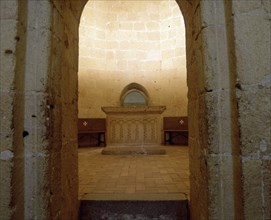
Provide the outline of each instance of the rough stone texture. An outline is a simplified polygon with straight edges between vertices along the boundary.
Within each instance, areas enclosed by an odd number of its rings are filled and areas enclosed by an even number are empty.
[[[190,195],[191,201],[191,219],[204,219],[208,218],[208,195],[207,184],[208,186],[206,155],[207,149],[207,125],[205,116],[206,108],[204,104],[204,100],[201,92],[205,90],[202,84],[203,79],[202,68],[203,68],[202,64],[203,62],[200,50],[201,45],[198,37],[200,33],[200,18],[199,1],[194,1],[192,5],[188,5],[184,8],[181,7],[184,17],[186,25],[187,63],[188,98],[189,100],[188,106],[189,124],[189,135],[190,157],[190,183],[191,191]],[[194,17],[187,16],[192,13]],[[179,5],[183,5],[181,1]],[[198,137],[206,137],[201,139]]]
[[[32,1],[27,3],[26,2],[27,18],[27,31],[25,53],[25,61],[24,94],[24,130],[27,134],[24,139],[24,156],[25,160],[24,167],[24,183],[26,186],[24,196],[25,212],[24,219],[49,218],[48,207],[49,193],[48,186],[49,182],[48,178],[49,166],[49,159],[47,131],[48,122],[47,103],[48,92],[46,91],[49,67],[48,65],[50,57],[51,31],[51,4],[46,1]]]
[[[17,43],[15,38],[17,33],[18,7],[18,1],[0,1],[0,14],[1,22],[0,29],[1,33],[0,40],[0,89],[0,140],[0,199],[0,215],[3,220],[10,219],[16,206],[16,200],[11,206],[12,198],[12,192],[11,190],[13,182],[13,168],[16,155],[14,155],[14,127],[13,120],[14,102],[16,94],[15,80],[16,58],[16,49]],[[19,180],[18,178],[18,184],[23,184]]]
[[[231,36],[229,35],[231,22],[228,11],[231,9],[222,1],[202,1],[199,3],[195,3],[193,12],[194,16],[191,26],[193,26],[192,35],[188,43],[188,80],[189,94],[189,124],[190,140],[189,144],[192,152],[190,155],[191,187],[191,213],[192,219],[231,219],[237,217],[240,211],[241,199],[237,200],[233,193],[240,192],[240,164],[235,162],[238,160],[238,151],[234,150],[237,140],[235,124],[237,120],[235,105],[235,97],[232,93],[233,86],[231,82],[234,78],[231,74],[231,57],[229,52],[232,50]],[[187,25],[188,34],[190,25]],[[205,213],[201,212],[208,209]]]
[[[71,109],[72,104],[77,102],[77,81],[78,33],[79,13],[77,18],[70,16],[72,8],[66,9],[65,19],[70,29],[65,36],[74,36],[70,41],[70,50],[67,49],[69,43],[60,35],[64,29],[60,23],[63,19],[49,1],[1,1],[1,34],[1,56],[1,191],[1,218],[10,219],[12,214],[14,219],[53,219],[57,218],[66,219],[76,219],[78,210],[77,199],[77,190],[70,190],[77,187],[77,136],[76,121],[77,109],[76,105]],[[60,45],[52,30],[52,25],[59,35],[58,40],[65,41]],[[71,6],[67,3],[60,2],[62,9]],[[54,107],[53,99],[60,101]],[[56,51],[61,53],[57,54],[57,58],[53,60]],[[83,3],[76,6],[82,8]],[[74,27],[70,27],[73,20]],[[68,33],[73,29],[73,34]],[[70,64],[70,68],[65,64]],[[66,92],[70,89],[71,93]]]
[[[107,147],[104,149],[103,149],[101,153],[105,155],[162,155],[166,154],[166,150],[165,149],[158,146],[152,147],[141,147],[143,148],[135,147],[131,147],[124,146],[120,147]]]
[[[98,201],[85,200],[81,201],[80,214],[80,220],[95,219],[106,219],[115,220],[113,219],[134,220],[189,220],[188,205],[187,200],[163,201],[128,201],[130,200],[122,201]]]
[[[266,219],[270,218],[270,190],[268,194],[270,187],[270,181],[266,172],[266,168],[271,159],[271,97],[271,67],[270,63],[271,57],[271,16],[270,12],[271,8],[271,1],[252,2],[248,4],[234,0],[232,5],[233,11],[234,31],[236,54],[236,64],[237,82],[236,91],[238,103],[240,130],[240,136],[242,160],[243,191],[244,195],[243,201],[244,207],[244,219]]]
[[[50,126],[49,130],[50,144],[50,160],[51,164],[50,169],[50,182],[51,208],[50,219],[58,218],[63,219],[76,219],[78,214],[78,191],[73,189],[78,189],[78,180],[77,141],[77,93],[78,89],[77,84],[78,79],[77,75],[78,47],[78,33],[79,19],[77,16],[77,7],[81,7],[79,3],[76,7],[71,1],[53,1],[53,30],[53,40],[51,49],[54,56],[52,56],[52,63],[50,71],[49,80],[47,89],[49,90],[48,107],[50,110]]]
[[[270,173],[271,167],[271,161],[269,160],[264,160],[262,166],[263,171],[262,176],[262,180],[263,194],[264,198],[262,198],[264,202],[264,213],[265,213],[264,217],[267,219],[271,219],[271,171]]]

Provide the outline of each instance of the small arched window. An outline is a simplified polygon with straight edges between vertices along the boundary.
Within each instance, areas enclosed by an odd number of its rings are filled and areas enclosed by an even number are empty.
[[[148,94],[145,88],[142,86],[136,83],[131,83],[123,89],[121,96],[121,102],[122,106],[147,106],[148,104]]]

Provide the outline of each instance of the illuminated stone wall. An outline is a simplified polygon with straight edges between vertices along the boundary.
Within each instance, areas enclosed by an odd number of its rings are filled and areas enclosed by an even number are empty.
[[[106,117],[101,110],[101,106],[119,106],[122,89],[129,84],[135,82],[145,87],[149,94],[149,105],[165,105],[167,109],[164,114],[170,116],[187,115],[187,94],[186,71],[185,42],[185,30],[183,18],[179,7],[175,1],[92,1],[87,3],[83,12],[80,25],[79,56],[79,117]]]

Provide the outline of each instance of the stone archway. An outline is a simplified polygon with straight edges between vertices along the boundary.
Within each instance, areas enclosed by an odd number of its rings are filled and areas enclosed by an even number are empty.
[[[233,149],[229,148],[233,143],[231,129],[225,131],[221,128],[231,126],[231,120],[224,120],[217,116],[222,113],[221,109],[226,112],[231,112],[230,98],[235,98],[229,93],[223,94],[219,91],[226,87],[230,87],[230,79],[229,68],[226,63],[220,61],[224,59],[224,54],[228,54],[227,47],[220,48],[219,45],[228,45],[227,39],[222,35],[216,33],[227,33],[226,27],[222,28],[213,24],[213,20],[220,20],[225,23],[225,14],[214,13],[211,17],[209,11],[214,12],[218,10],[226,11],[223,4],[197,1],[190,2],[186,1],[179,1],[178,3],[184,16],[187,34],[187,65],[189,94],[188,92],[189,103],[188,112],[189,110],[190,123],[189,127],[190,137],[189,143],[191,151],[190,150],[191,190],[191,216],[196,219],[214,218],[220,217],[233,218],[235,214],[240,213],[238,209],[241,199],[237,200],[234,197],[234,191],[239,189],[240,186],[236,183],[233,177],[238,175],[238,167],[234,170],[232,167],[232,158],[221,156],[225,151],[232,154]],[[71,39],[78,32],[71,33],[75,30],[69,24],[66,34],[67,39],[63,42],[65,46],[74,47],[74,51],[78,51],[77,44],[78,38]],[[76,5],[70,5],[77,14],[76,20],[79,20],[81,12],[86,1],[82,1]],[[72,12],[67,8],[63,15],[65,24],[69,19],[65,20],[65,16]],[[222,145],[226,142],[231,143],[227,146]],[[79,23],[72,22],[76,27]],[[221,83],[223,77],[225,84]],[[223,186],[226,182],[228,187]],[[63,48],[65,53],[67,48]]]
[[[249,218],[258,219],[270,216],[270,155],[268,148],[270,141],[270,119],[270,99],[266,99],[270,93],[270,84],[268,80],[270,73],[270,49],[265,45],[270,45],[270,20],[266,19],[270,14],[270,1],[262,1],[250,3],[242,1],[195,1],[178,0],[185,19],[187,34],[187,57],[188,63],[190,155],[191,187],[191,219],[238,219]],[[80,15],[87,0],[75,1],[1,1],[1,33],[5,33],[1,39],[1,112],[1,173],[0,210],[7,219],[15,218],[34,219],[76,219],[78,210],[77,185],[76,126],[78,31]],[[249,126],[252,120],[268,123],[254,129]],[[243,22],[249,20],[253,22]]]

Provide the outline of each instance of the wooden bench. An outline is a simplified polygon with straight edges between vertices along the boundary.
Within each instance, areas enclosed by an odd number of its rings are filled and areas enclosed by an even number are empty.
[[[88,137],[91,139],[97,140],[96,141],[96,145],[101,146],[102,143],[105,147],[106,145],[106,119],[104,118],[79,118],[78,121],[78,142],[79,146],[85,146],[90,144],[88,143],[82,143],[82,139]]]
[[[164,117],[163,120],[163,125],[164,141],[164,145],[168,144],[173,145],[177,143],[175,142],[174,144],[174,139],[176,139],[178,137],[183,141],[178,143],[183,143],[186,145],[187,145],[188,139],[188,117],[183,116],[181,117]]]

